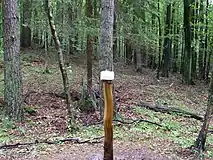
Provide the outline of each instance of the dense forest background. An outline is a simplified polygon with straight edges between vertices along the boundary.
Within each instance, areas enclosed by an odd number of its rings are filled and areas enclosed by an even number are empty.
[[[149,149],[156,151],[159,146],[164,146],[168,143],[167,149],[159,149],[159,154],[175,159],[190,159],[198,152],[200,157],[211,158],[213,154],[212,147],[213,79],[213,53],[213,2],[209,0],[110,0],[103,1],[91,0],[0,0],[1,9],[0,14],[0,65],[0,106],[2,107],[0,137],[1,144],[0,149],[11,148],[11,141],[14,148],[21,146],[38,144],[55,144],[68,142],[81,143],[93,143],[94,140],[101,139],[103,134],[104,102],[103,85],[100,80],[100,71],[107,70],[114,71],[115,75],[113,90],[115,138],[120,140],[115,142],[115,151],[124,151],[130,146],[141,147],[141,143],[147,144]],[[150,153],[143,149],[138,153],[135,148],[126,154],[134,151],[138,159],[144,153]],[[10,156],[15,153],[15,158],[19,157],[17,149],[4,152]],[[87,147],[85,154],[92,152],[93,147],[98,150],[101,146]],[[70,137],[91,138],[90,140],[83,140],[76,138],[61,139],[61,137]],[[26,139],[36,141],[31,143],[18,143]],[[74,145],[73,152],[79,147]],[[49,138],[54,136],[58,138],[49,140]],[[81,158],[73,156],[77,159],[83,159],[83,152]],[[119,142],[126,142],[124,146]],[[54,155],[54,148],[50,153]],[[32,159],[32,152],[28,156]],[[35,149],[40,153],[40,148]],[[70,154],[70,150],[65,150]]]

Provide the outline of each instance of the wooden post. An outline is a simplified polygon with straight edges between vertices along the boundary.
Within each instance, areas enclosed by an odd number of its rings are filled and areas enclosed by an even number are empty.
[[[112,123],[113,117],[113,91],[112,93],[113,87],[112,81],[114,78],[114,72],[110,71],[102,71],[101,74],[101,79],[103,82],[104,100],[104,131],[105,135],[104,142],[104,160],[113,160],[113,127]]]

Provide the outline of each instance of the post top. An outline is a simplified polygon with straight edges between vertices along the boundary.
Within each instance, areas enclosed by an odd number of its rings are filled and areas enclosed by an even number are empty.
[[[100,79],[103,80],[114,80],[114,72],[112,71],[104,70],[106,71],[101,71],[100,75]]]

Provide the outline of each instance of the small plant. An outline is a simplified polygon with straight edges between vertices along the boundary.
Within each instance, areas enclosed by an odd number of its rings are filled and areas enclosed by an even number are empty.
[[[9,140],[13,137],[7,133],[10,131],[10,130],[15,128],[15,127],[14,123],[7,118],[5,117],[1,117],[0,128],[0,142],[4,142],[4,143],[8,141],[11,141]]]
[[[83,78],[82,81],[82,90],[81,99],[78,104],[80,110],[86,112],[95,112],[93,111],[97,110],[97,106],[98,100],[97,101],[96,97],[94,93],[91,93],[90,96],[87,92],[87,86],[85,78]]]

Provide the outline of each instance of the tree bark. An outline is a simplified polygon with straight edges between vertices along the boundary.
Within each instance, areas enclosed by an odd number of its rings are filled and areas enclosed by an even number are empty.
[[[90,32],[87,36],[87,91],[88,95],[90,95],[92,91],[92,60],[93,44],[93,39],[91,35],[90,36]],[[92,2],[91,0],[87,0],[87,15],[88,19],[92,18]],[[91,27],[91,24],[90,25]]]
[[[162,68],[162,76],[165,77],[169,77],[169,65],[170,61],[171,49],[171,39],[169,37],[171,26],[171,6],[173,5],[169,4],[167,7],[166,17],[165,34],[164,44],[163,51]]]
[[[162,46],[162,40],[161,35],[162,37],[161,22],[160,15],[158,17],[158,34],[159,38],[158,43],[159,47],[158,45],[159,49],[158,52],[158,64],[157,71],[157,75],[156,76],[158,80],[160,77],[161,62],[161,58]],[[158,0],[158,12],[160,13],[160,1]]]
[[[22,97],[22,81],[20,65],[20,42],[19,27],[18,4],[18,0],[3,0],[3,29],[4,61],[4,98],[5,104],[6,114],[10,119],[17,120],[22,120],[23,118]]]
[[[113,30],[113,57],[114,61],[117,61],[118,57],[119,58],[117,54],[117,21],[116,23],[117,19],[117,0],[114,0],[114,9],[115,7],[114,11],[114,15]]]
[[[199,77],[200,79],[204,79],[205,77],[204,59],[204,53],[205,45],[204,41],[205,43],[204,31],[204,27],[202,26],[204,23],[204,0],[201,0],[200,3],[200,8],[199,12],[200,18],[200,22],[202,25],[200,27],[200,35],[199,50],[199,56],[198,60],[199,68]]]
[[[191,45],[191,27],[190,23],[191,11],[191,5],[190,0],[184,0],[184,25],[185,41],[185,47],[183,61],[184,65],[183,76],[183,82],[190,85],[191,84],[193,83],[192,78],[192,62]]]
[[[213,70],[212,68],[211,80],[209,88],[209,91],[208,100],[206,113],[204,117],[204,121],[198,136],[195,143],[195,148],[196,148],[200,151],[204,151],[205,149],[205,144],[207,136],[209,125],[210,122],[212,117],[213,111]]]
[[[21,43],[21,47],[22,47],[26,48],[31,46],[31,28],[29,26],[31,19],[32,12],[31,1],[29,0],[23,0],[22,3],[23,3],[22,14],[22,18],[21,33],[21,40],[20,38]]]
[[[101,16],[100,35],[100,49],[99,66],[99,70],[102,71],[106,70],[113,71],[113,30],[114,12],[114,0],[101,0]],[[101,117],[103,117],[103,84],[100,80],[100,100],[99,105],[100,107]]]
[[[69,118],[69,122],[71,126],[71,128],[75,128],[75,119],[74,115],[75,115],[74,111],[71,107],[71,98],[69,88],[69,82],[67,72],[67,70],[64,63],[64,60],[62,51],[61,46],[58,35],[57,36],[56,28],[54,24],[53,17],[51,9],[51,2],[48,0],[46,0],[45,3],[46,11],[48,18],[51,31],[55,44],[56,49],[58,53],[59,66],[62,76],[63,81],[64,91],[66,95],[66,97],[67,109]]]

